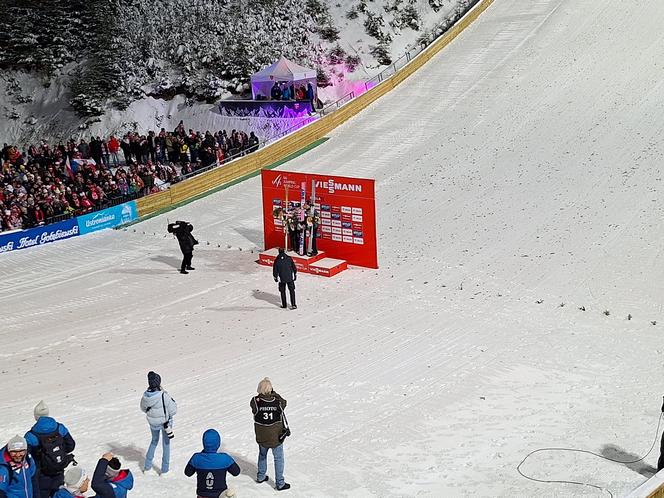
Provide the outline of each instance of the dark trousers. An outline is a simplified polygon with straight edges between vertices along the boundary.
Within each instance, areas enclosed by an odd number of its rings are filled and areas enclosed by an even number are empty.
[[[54,476],[47,476],[39,473],[38,477],[39,489],[39,495],[35,494],[35,498],[51,498],[64,482],[64,473],[59,474]]]
[[[192,260],[193,256],[193,252],[185,252],[187,253],[183,253],[183,259],[181,265],[181,270],[185,270],[187,268],[191,267]]]
[[[657,470],[659,471],[663,469],[664,469],[664,432],[662,435],[660,450],[660,455],[658,461]]]
[[[295,286],[294,282],[279,282],[278,286],[280,292],[282,304],[283,308],[287,306],[286,295],[285,290],[287,285],[288,286],[290,298],[291,306],[296,306],[295,291]]]

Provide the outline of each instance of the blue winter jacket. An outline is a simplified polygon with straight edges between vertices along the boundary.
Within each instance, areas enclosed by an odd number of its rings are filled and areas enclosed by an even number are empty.
[[[208,429],[203,436],[203,451],[195,454],[191,457],[184,471],[185,475],[192,476],[195,472],[197,475],[197,493],[199,497],[208,498],[217,498],[227,489],[226,478],[227,471],[235,476],[239,475],[241,469],[229,454],[217,452],[221,445],[221,437],[217,431],[213,429]]]
[[[53,433],[57,430],[63,438],[64,444],[64,452],[68,454],[72,452],[75,448],[75,442],[65,425],[58,423],[54,418],[42,416],[37,421],[30,430],[24,435],[28,445],[29,453],[32,455],[36,462],[40,462],[40,455],[41,449],[40,447],[39,436]]]
[[[33,498],[33,481],[36,471],[35,463],[32,457],[28,454],[21,468],[14,470],[11,469],[10,464],[11,459],[5,445],[0,452],[0,498]]]
[[[53,498],[73,498],[76,496],[64,488],[60,488],[53,496]]]
[[[92,489],[97,493],[93,498],[126,498],[128,490],[132,490],[134,482],[133,476],[129,470],[121,470],[119,475],[115,478],[111,479],[106,478],[105,474],[109,461],[103,458],[98,461],[94,472],[91,484]]]

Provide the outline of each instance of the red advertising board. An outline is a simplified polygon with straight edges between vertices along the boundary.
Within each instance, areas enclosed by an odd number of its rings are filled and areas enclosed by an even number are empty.
[[[317,242],[318,249],[324,251],[328,257],[342,259],[353,265],[378,269],[376,234],[375,197],[374,180],[315,174],[310,174],[272,170],[261,170],[262,186],[265,249],[284,246],[284,238],[283,222],[273,214],[276,208],[285,206],[287,191],[289,207],[299,206],[301,199],[301,186],[305,185],[305,196],[308,201],[312,193],[312,181],[315,185],[315,205],[320,218]]]

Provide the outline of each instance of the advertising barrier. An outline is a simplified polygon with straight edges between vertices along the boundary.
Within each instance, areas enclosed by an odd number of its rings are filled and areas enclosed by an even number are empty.
[[[315,209],[319,218],[317,243],[318,249],[324,251],[327,256],[344,260],[353,265],[378,269],[376,234],[376,225],[374,180],[325,175],[297,173],[274,170],[262,170],[262,187],[265,249],[283,246],[285,240],[283,222],[275,213],[280,211],[276,208],[299,209],[301,202],[301,188],[304,184],[306,201],[312,198],[312,181],[315,186]],[[288,194],[288,206],[285,205]]]
[[[78,217],[77,220],[81,235],[113,227],[130,222],[138,218],[138,214],[136,200],[125,203],[92,213]]]
[[[0,253],[8,252],[41,245],[72,237],[79,235],[79,227],[75,218],[49,225],[15,232],[4,235],[0,233]]]

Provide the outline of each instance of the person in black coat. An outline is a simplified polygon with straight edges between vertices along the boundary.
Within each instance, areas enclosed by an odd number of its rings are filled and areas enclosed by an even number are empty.
[[[184,221],[177,221],[168,225],[168,232],[174,234],[178,240],[183,255],[183,259],[181,265],[180,273],[184,274],[188,274],[188,270],[192,270],[196,269],[191,266],[194,246],[198,244],[198,241],[192,236],[193,225]]]
[[[295,294],[295,285],[294,283],[297,277],[297,269],[292,258],[286,254],[284,248],[279,248],[279,253],[274,262],[273,267],[273,276],[276,283],[277,281],[281,297],[282,304],[281,308],[286,308],[287,304],[285,290],[287,285],[289,290],[291,309],[297,309]]]

